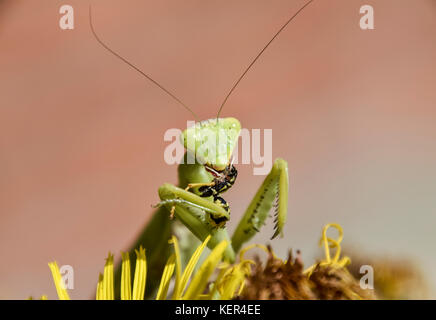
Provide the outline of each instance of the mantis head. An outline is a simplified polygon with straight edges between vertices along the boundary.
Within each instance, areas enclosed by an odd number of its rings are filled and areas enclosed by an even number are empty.
[[[215,170],[220,171],[224,170],[230,163],[231,156],[236,146],[241,128],[240,122],[235,118],[215,118],[199,122],[182,132],[181,138],[185,148],[196,157],[197,161]]]

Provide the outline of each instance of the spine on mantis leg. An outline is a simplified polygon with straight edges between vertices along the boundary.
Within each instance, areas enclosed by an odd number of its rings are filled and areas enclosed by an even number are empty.
[[[238,225],[232,237],[232,247],[237,254],[243,244],[251,239],[260,229],[264,225],[267,218],[272,207],[275,207],[274,219],[275,225],[275,231],[272,239],[281,234],[284,225],[286,221],[288,200],[288,171],[287,162],[282,159],[276,159],[270,172],[267,176],[248,207]]]

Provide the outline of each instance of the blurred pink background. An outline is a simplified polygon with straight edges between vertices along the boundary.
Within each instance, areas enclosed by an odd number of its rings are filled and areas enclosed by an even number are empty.
[[[75,289],[70,292],[73,298],[91,298],[108,250],[117,253],[128,246],[152,213],[151,205],[158,202],[157,187],[165,182],[176,182],[176,167],[165,165],[163,133],[170,128],[184,128],[190,115],[161,91],[100,47],[91,34],[88,23],[88,5],[92,2],[95,27],[102,39],[173,92],[193,108],[202,119],[214,117],[221,102],[234,82],[251,60],[278,29],[305,2],[298,0],[179,1],[157,0],[44,1],[2,0],[0,7],[0,299],[19,299],[46,294],[53,299],[57,297],[47,263],[54,260],[75,267]],[[273,156],[288,159],[290,175],[290,210],[284,238],[271,242],[282,257],[290,247],[301,249],[307,265],[313,263],[322,226],[328,222],[339,222],[345,229],[345,244],[354,245],[368,253],[409,257],[416,260],[428,274],[429,280],[436,284],[435,268],[436,182],[436,3],[430,0],[319,0],[315,0],[276,40],[247,75],[224,108],[223,116],[236,116],[245,128],[273,128]],[[237,184],[225,196],[232,208],[231,230],[264,178],[252,175],[252,165],[240,165]],[[375,30],[362,31],[359,27],[359,7],[367,3],[375,8]],[[69,3],[75,10],[75,29],[66,31],[59,29],[59,7]],[[252,242],[266,242],[273,232],[270,225]]]

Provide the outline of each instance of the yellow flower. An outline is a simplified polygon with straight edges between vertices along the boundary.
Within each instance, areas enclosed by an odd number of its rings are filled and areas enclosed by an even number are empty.
[[[169,258],[164,268],[156,298],[158,300],[167,299],[169,286],[175,270],[175,279],[172,299],[202,299],[210,278],[216,269],[218,264],[222,259],[225,249],[229,245],[228,241],[223,241],[214,248],[198,269],[194,276],[192,276],[194,270],[198,263],[199,259],[211,237],[209,235],[204,242],[195,250],[182,274],[180,251],[177,239],[174,235],[170,241],[174,246],[174,252]],[[144,299],[146,282],[147,268],[145,249],[141,247],[136,252],[137,257],[133,282],[133,291],[131,284],[131,267],[129,253],[122,253],[121,292],[121,300],[140,300]],[[100,273],[97,285],[96,296],[97,300],[114,300],[114,256],[109,252],[104,268],[103,274]],[[62,278],[56,261],[49,264],[57,291],[59,299],[65,300],[69,300],[69,295],[63,284]],[[224,283],[220,280],[219,284],[214,287],[221,287],[220,292],[225,292],[225,297],[232,299],[234,292],[228,289],[223,291]],[[227,273],[234,268],[239,268],[237,264],[236,266],[227,268]]]
[[[283,279],[279,281],[286,289],[282,298],[302,298],[307,299],[330,298],[340,293],[342,298],[353,299],[373,299],[374,295],[360,290],[356,281],[349,273],[346,267],[350,262],[349,257],[341,257],[341,248],[340,244],[343,238],[343,232],[341,226],[337,224],[327,224],[323,229],[320,244],[324,246],[325,254],[325,259],[315,264],[303,272],[303,266],[301,262],[292,260],[291,256],[285,261],[277,258],[271,248],[256,244],[244,248],[239,255],[239,263],[231,264],[227,262],[221,262],[229,241],[222,241],[213,249],[194,273],[203,252],[210,240],[210,234],[198,247],[192,255],[183,271],[179,244],[177,239],[174,235],[169,242],[173,244],[174,251],[167,261],[163,271],[155,300],[163,300],[169,298],[168,293],[171,281],[175,281],[170,299],[177,300],[194,299],[219,299],[223,300],[232,299],[239,296],[244,298],[246,293],[263,287],[267,287],[272,283],[264,283],[265,279],[277,282],[273,274],[261,281],[256,282],[256,275],[262,275],[267,271],[259,269],[259,264],[244,257],[246,252],[254,248],[259,248],[268,253],[269,257],[267,267],[281,268],[281,272],[285,272],[287,277],[292,280],[288,283]],[[121,272],[121,300],[144,300],[147,274],[147,263],[145,249],[141,247],[135,251],[137,256],[133,279],[131,279],[131,266],[129,253],[122,253]],[[110,252],[105,264],[103,273],[99,275],[96,293],[96,300],[114,300],[114,294],[114,264],[114,257]],[[58,266],[55,261],[49,264],[57,291],[59,299],[68,300],[69,296],[64,286]],[[327,232],[330,227],[337,229],[339,235],[337,239],[328,237]],[[333,272],[338,280],[330,284],[325,281]],[[255,294],[261,299],[268,290],[261,294],[261,290]],[[209,281],[214,273],[218,273],[215,280]],[[333,256],[330,252],[332,248],[336,250]],[[252,265],[256,265],[254,273]]]

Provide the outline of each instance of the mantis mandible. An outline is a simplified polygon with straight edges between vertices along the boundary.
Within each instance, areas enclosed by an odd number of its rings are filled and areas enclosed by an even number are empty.
[[[271,240],[281,234],[287,218],[288,196],[288,163],[282,159],[276,159],[270,171],[248,206],[230,240],[225,224],[230,218],[230,207],[221,195],[234,185],[237,175],[237,171],[232,162],[231,155],[236,145],[241,128],[239,121],[234,118],[219,118],[220,114],[226,102],[244,76],[273,41],[302,10],[315,0],[310,0],[303,5],[278,31],[251,62],[235,83],[221,104],[216,118],[196,122],[194,126],[185,130],[181,136],[186,150],[183,163],[178,166],[179,182],[177,186],[167,183],[160,186],[158,191],[161,201],[155,206],[159,208],[154,214],[151,220],[145,227],[130,251],[131,253],[141,245],[147,249],[148,261],[150,273],[147,292],[151,292],[157,284],[152,281],[159,278],[168,256],[170,246],[168,242],[175,225],[173,218],[179,221],[201,241],[211,234],[208,246],[211,250],[223,240],[229,240],[231,244],[225,251],[224,260],[233,263],[236,254],[244,243],[250,240],[264,224],[273,206],[275,207],[275,231]],[[93,27],[90,6],[89,11],[89,20],[92,33],[100,45],[156,85],[198,119],[195,113],[177,97],[148,75],[113,50],[100,39]],[[210,132],[215,137],[225,137],[214,142],[214,152],[201,152],[202,147],[211,145]]]

